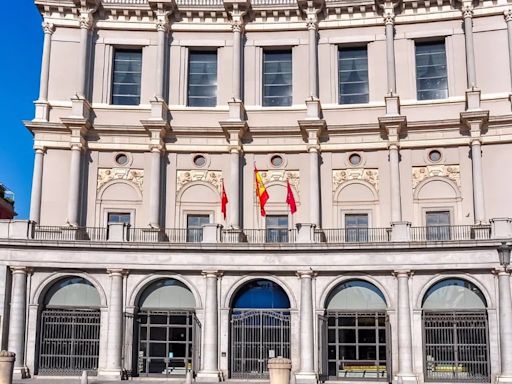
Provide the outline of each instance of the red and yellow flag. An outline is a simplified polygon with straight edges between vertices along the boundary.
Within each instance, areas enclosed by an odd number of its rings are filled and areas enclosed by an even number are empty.
[[[256,190],[256,194],[259,200],[260,210],[262,216],[265,216],[266,214],[264,207],[269,198],[269,195],[263,182],[261,174],[260,174],[255,165],[254,169],[255,175]]]

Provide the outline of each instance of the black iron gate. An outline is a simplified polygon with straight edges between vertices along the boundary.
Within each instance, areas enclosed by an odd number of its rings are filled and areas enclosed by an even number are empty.
[[[100,314],[99,310],[57,309],[44,309],[41,314],[38,370],[39,374],[66,374],[73,375],[80,374],[83,370],[96,371],[98,367],[100,332]]]
[[[488,339],[488,320],[486,311],[477,311],[437,312],[423,311],[424,370],[425,381],[490,382],[489,348]]]
[[[280,356],[290,358],[290,315],[288,310],[262,310],[252,309],[250,310],[234,310],[231,316],[231,377],[236,378],[264,378],[268,377],[267,361],[271,358]]]

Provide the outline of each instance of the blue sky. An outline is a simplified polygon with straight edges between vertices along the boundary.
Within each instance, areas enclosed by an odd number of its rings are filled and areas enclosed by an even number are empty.
[[[3,52],[0,62],[0,76],[2,85],[0,89],[0,102],[2,118],[0,141],[0,182],[4,184],[15,193],[15,208],[18,214],[17,218],[21,219],[28,218],[29,213],[31,184],[33,164],[33,142],[31,133],[22,125],[22,120],[31,120],[34,115],[33,101],[38,97],[42,43],[43,35],[41,25],[41,17],[32,0],[19,0],[9,11],[14,13],[14,17],[6,17],[2,28],[4,35],[2,40]]]

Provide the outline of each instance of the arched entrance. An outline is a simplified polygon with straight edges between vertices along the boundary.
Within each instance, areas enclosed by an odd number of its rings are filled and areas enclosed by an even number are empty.
[[[40,322],[37,373],[43,374],[76,375],[84,370],[96,373],[98,366],[100,335],[100,309],[101,304],[100,297],[95,287],[86,279],[79,277],[69,277],[60,280],[51,286],[43,298]]]
[[[249,282],[240,288],[232,302],[231,325],[231,378],[268,378],[267,362],[269,358],[281,356],[290,358],[290,315],[289,311],[290,305],[289,298],[279,285],[271,281],[262,279]]]
[[[176,377],[185,376],[187,367],[191,367],[194,372],[198,372],[199,364],[199,338],[201,334],[195,312],[196,303],[193,294],[186,285],[175,279],[168,278],[159,280],[149,285],[142,293],[138,301],[139,309],[135,316],[135,342],[134,371],[143,376]]]
[[[390,336],[388,318],[386,312],[387,306],[383,293],[374,285],[364,280],[350,280],[336,286],[328,295],[325,306],[325,316],[321,316],[319,320],[320,359],[321,375],[326,379],[335,380],[360,379],[368,379],[390,381]]]
[[[424,371],[425,381],[490,382],[490,377],[487,306],[486,301],[481,291],[472,283],[463,279],[450,278],[441,281],[429,288],[424,297],[422,302],[424,362]]]

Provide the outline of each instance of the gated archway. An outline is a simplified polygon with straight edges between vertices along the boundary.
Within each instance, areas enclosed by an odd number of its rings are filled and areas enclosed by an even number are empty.
[[[187,367],[195,372],[199,371],[200,327],[195,314],[196,303],[193,294],[185,284],[175,279],[165,278],[152,283],[142,292],[138,301],[138,310],[135,316],[134,365],[133,371],[142,376],[173,377],[185,376]]]
[[[56,282],[49,288],[43,299],[40,320],[37,373],[42,374],[73,375],[79,374],[84,370],[95,373],[98,368],[99,347],[100,339],[100,309],[101,304],[100,297],[95,287],[87,280],[81,277],[67,277]]]
[[[232,302],[231,323],[231,378],[268,378],[267,362],[269,358],[281,356],[290,358],[290,301],[283,289],[277,284],[269,280],[252,280],[242,286],[236,294]]]
[[[422,305],[424,364],[424,373],[425,381],[462,382],[490,382],[490,374],[487,304],[481,291],[471,282],[456,278],[451,278],[439,281],[428,289],[423,299]]]
[[[335,380],[345,380],[349,379],[390,381],[391,364],[390,335],[388,317],[386,313],[387,305],[383,294],[375,285],[363,280],[349,280],[338,285],[329,293],[325,305],[325,316],[319,316],[319,360],[320,374],[324,379]]]

